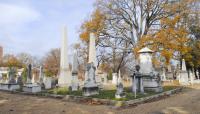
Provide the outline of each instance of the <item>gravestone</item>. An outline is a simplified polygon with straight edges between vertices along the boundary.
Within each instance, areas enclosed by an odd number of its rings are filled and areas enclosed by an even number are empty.
[[[72,75],[71,86],[70,87],[71,91],[78,91],[79,87],[78,76],[78,61],[77,54],[78,53],[74,52],[73,59],[72,71]]]
[[[68,51],[67,38],[66,27],[63,28],[63,34],[62,39],[61,43],[62,41],[61,48],[61,54],[60,59],[61,57],[60,62],[60,75],[58,79],[58,86],[63,87],[69,87],[71,83],[71,72],[69,68],[68,57]]]
[[[17,85],[15,78],[16,72],[15,68],[11,67],[9,70],[8,75],[8,81],[4,83],[0,83],[0,90],[4,90],[11,91],[15,90],[20,89],[20,87],[18,83]]]
[[[161,79],[159,73],[156,72],[153,67],[152,60],[152,55],[153,51],[146,47],[138,51],[139,55],[140,70],[141,68],[140,72],[143,78],[142,77],[143,82],[144,90],[158,92],[162,92],[163,90],[162,86],[161,85]]]
[[[50,77],[44,76],[44,82],[43,82],[45,90],[46,89],[51,89],[52,87],[52,78]]]
[[[15,68],[11,67],[9,71],[9,82],[8,83],[12,84],[16,84],[15,76],[16,74]]]
[[[96,68],[93,63],[88,63],[87,65],[87,69],[88,75],[86,81],[84,82],[83,93],[84,96],[89,96],[99,94],[99,88],[96,82],[95,76],[95,72]]]
[[[132,85],[132,91],[133,93],[138,92],[142,94],[144,94],[143,78],[142,74],[139,72],[140,68],[140,66],[138,65],[134,66],[136,67],[136,71],[133,73],[132,78],[132,82],[133,80]]]
[[[96,74],[95,76],[96,72],[96,52],[95,41],[95,37],[94,33],[90,33],[90,37],[89,52],[89,61],[87,65],[86,72],[85,80],[83,90],[83,95],[85,96],[89,96],[99,94],[99,88],[97,83],[96,82]]]
[[[123,86],[124,85],[120,82],[121,83],[117,84],[117,89],[115,94],[115,98],[119,99],[122,98],[126,97]]]
[[[179,74],[179,83],[182,85],[189,85],[189,80],[187,71],[185,61],[186,60],[182,59],[182,66],[181,70]]]
[[[195,77],[190,69],[189,74],[190,84],[194,85],[192,84],[194,84],[194,77]]]
[[[23,84],[23,80],[21,75],[20,74],[17,78],[17,83],[20,87],[20,90],[22,90]]]
[[[161,79],[162,81],[166,81],[166,72],[165,67],[162,67],[162,72]]]
[[[30,64],[28,65],[27,78],[27,84],[26,82],[22,88],[24,92],[28,92],[33,93],[41,92],[41,86],[35,83],[31,83],[32,73],[32,65]]]
[[[45,89],[44,78],[43,68],[44,67],[40,66],[39,71],[39,83],[41,87],[41,89]]]

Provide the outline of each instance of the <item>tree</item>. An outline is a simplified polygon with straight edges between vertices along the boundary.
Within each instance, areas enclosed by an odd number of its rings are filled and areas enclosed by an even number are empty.
[[[20,63],[20,62],[14,55],[8,54],[4,56],[3,59],[3,66],[10,67],[22,67],[22,63]]]
[[[125,40],[125,42],[127,42],[131,45],[130,47],[131,49],[135,47],[137,43],[143,36],[148,34],[149,30],[159,23],[160,19],[165,18],[173,14],[169,12],[169,10],[168,6],[173,4],[169,4],[168,0],[99,0],[97,4],[98,4],[99,9],[101,9],[103,13],[106,17],[105,21],[105,25],[106,25],[103,32],[101,33],[104,34],[106,38],[107,37],[117,39]]]
[[[43,61],[44,69],[46,76],[57,76],[59,72],[60,64],[60,49],[52,49],[52,50],[48,52],[46,57],[45,57]]]
[[[91,32],[95,33],[95,34],[97,38],[99,37],[101,32],[105,25],[103,24],[105,24],[104,21],[105,17],[99,9],[96,9],[92,14],[90,19],[85,21],[82,25],[81,28],[80,32],[80,36],[81,40],[87,43],[89,42],[89,35]]]

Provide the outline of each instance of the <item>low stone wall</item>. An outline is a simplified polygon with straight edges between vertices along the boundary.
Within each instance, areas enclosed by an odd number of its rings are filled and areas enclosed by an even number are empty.
[[[103,105],[109,105],[113,107],[111,108],[121,108],[125,107],[134,106],[138,104],[147,103],[145,102],[150,102],[161,99],[162,98],[166,97],[178,92],[182,91],[183,87],[180,87],[178,88],[164,92],[154,95],[146,97],[136,99],[127,101],[120,101],[105,99],[94,98],[81,96],[65,95],[58,95],[46,93],[33,93],[23,92],[15,91],[11,91],[11,93],[16,93],[25,95],[29,95],[40,96],[52,98],[60,99],[64,101],[74,102],[90,104]]]

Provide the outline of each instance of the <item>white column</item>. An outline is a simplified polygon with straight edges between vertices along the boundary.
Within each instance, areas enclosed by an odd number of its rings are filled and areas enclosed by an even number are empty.
[[[65,26],[64,26],[62,34],[61,47],[61,54],[60,58],[61,56],[60,63],[60,75],[58,81],[58,85],[62,87],[66,86],[70,86],[69,85],[71,81],[71,76],[69,68],[68,59],[68,49],[67,34],[66,30],[67,31]]]
[[[93,62],[96,68],[97,65],[96,60],[96,51],[95,38],[95,34],[94,33],[90,33],[90,37],[89,50],[89,62],[87,63],[89,63]]]

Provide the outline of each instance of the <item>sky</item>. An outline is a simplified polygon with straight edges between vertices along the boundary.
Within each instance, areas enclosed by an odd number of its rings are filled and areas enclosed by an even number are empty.
[[[23,52],[29,53],[34,56],[41,57],[45,55],[49,51],[54,48],[60,48],[61,44],[62,29],[65,24],[67,26],[68,46],[74,43],[78,42],[79,36],[78,31],[80,30],[80,26],[83,21],[87,19],[94,9],[93,5],[94,5],[95,0],[0,0],[0,43],[4,48],[4,54],[17,54]]]

